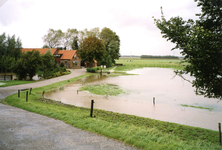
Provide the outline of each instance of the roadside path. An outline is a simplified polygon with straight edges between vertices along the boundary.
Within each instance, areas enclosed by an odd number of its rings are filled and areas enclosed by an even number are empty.
[[[13,86],[5,87],[0,87],[0,100],[3,99],[8,96],[18,92],[18,89],[33,88],[45,86],[50,84],[66,80],[83,75],[86,73],[86,69],[84,68],[82,69],[78,69],[74,70],[70,69],[71,73],[71,74],[58,77],[49,79],[47,80],[37,82],[28,84],[17,85]]]
[[[76,128],[61,121],[34,113],[30,112],[17,108],[8,105],[4,105],[0,103],[0,150],[9,149],[18,150],[31,149],[36,150],[61,149],[88,150],[135,150],[135,148],[130,147],[126,146],[122,143],[93,133]],[[33,87],[31,88],[39,87],[53,83],[65,80],[79,76],[85,74],[85,69],[81,69],[77,70],[72,70],[72,74],[47,80],[34,83],[0,88],[0,100],[11,94],[16,93],[18,89],[27,88]]]

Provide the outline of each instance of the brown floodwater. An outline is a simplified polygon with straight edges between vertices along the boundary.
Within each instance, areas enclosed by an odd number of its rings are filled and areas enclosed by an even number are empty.
[[[92,98],[95,101],[94,108],[99,109],[116,112],[134,115],[165,121],[188,125],[198,127],[214,130],[218,130],[218,123],[222,121],[222,102],[217,99],[210,99],[195,95],[194,89],[195,90],[189,82],[185,81],[180,77],[174,77],[174,73],[172,69],[158,68],[145,68],[141,69],[136,69],[127,73],[137,74],[139,75],[119,76],[113,77],[99,76],[95,76],[79,80],[79,81],[69,85],[62,90],[59,90],[55,92],[46,93],[45,97],[63,102],[65,103],[83,107],[90,107]],[[80,91],[77,93],[81,86],[91,85],[95,85],[97,84],[114,84],[125,90],[126,94],[121,94],[117,96],[104,96],[92,94],[86,91]],[[212,108],[213,110],[186,107],[180,106],[182,104]],[[192,77],[187,75],[184,77],[192,81]],[[155,106],[153,103],[153,99],[155,96]]]

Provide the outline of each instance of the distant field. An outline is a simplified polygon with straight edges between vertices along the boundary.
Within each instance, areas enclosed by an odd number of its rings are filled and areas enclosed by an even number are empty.
[[[184,67],[182,63],[181,64],[182,59],[150,59],[132,58],[126,58],[122,57],[118,60],[116,60],[116,63],[119,64],[123,64],[123,66],[119,66],[114,70],[117,71],[124,71],[131,70],[137,68],[150,67],[167,68],[171,68],[177,70],[182,70]]]

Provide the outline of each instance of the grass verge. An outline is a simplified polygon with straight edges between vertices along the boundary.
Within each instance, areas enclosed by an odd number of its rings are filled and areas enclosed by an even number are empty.
[[[206,109],[210,111],[214,110],[213,109],[213,108],[198,106],[190,105],[185,104],[181,104],[181,106],[185,107],[189,107],[201,109]]]
[[[4,83],[5,84],[0,84],[0,87],[5,87],[9,86],[18,85],[31,83],[38,82],[36,81],[25,81],[17,80],[13,80],[11,81],[0,81],[0,83]]]
[[[25,91],[20,93],[22,94],[19,99],[16,94],[12,95],[5,98],[5,103],[17,107],[53,118],[61,120],[69,124],[82,129],[109,137],[123,142],[126,144],[142,149],[167,149],[171,150],[178,149],[182,149],[191,150],[195,149],[201,150],[208,149],[221,150],[221,147],[218,142],[218,132],[210,130],[166,122],[136,116],[117,113],[102,110],[94,109],[94,118],[90,118],[90,109],[65,104],[55,101],[42,98],[41,95],[42,91],[49,91],[59,88],[77,80],[84,77],[90,76],[92,74],[87,74],[82,76],[68,80],[56,83],[46,86],[39,88],[32,89],[32,93],[29,97],[28,102],[26,102]]]

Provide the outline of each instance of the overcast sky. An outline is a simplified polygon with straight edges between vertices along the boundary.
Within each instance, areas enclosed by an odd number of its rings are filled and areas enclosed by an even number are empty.
[[[180,56],[180,50],[171,51],[171,49],[174,45],[161,37],[160,30],[154,25],[153,16],[159,20],[161,12],[160,8],[162,5],[165,17],[169,19],[171,17],[180,16],[186,19],[191,18],[195,19],[195,14],[200,12],[200,8],[198,8],[196,2],[193,0],[156,0],[152,1],[144,0],[0,0],[0,35],[4,32],[8,35],[12,36],[14,34],[21,39],[23,48],[41,48],[43,45],[42,37],[46,34],[48,29],[51,28],[56,30],[60,29],[65,32],[69,28],[75,28],[79,30],[88,29],[98,27],[101,29],[104,27],[108,27],[119,35],[121,42],[120,53],[123,55],[171,55]]]

